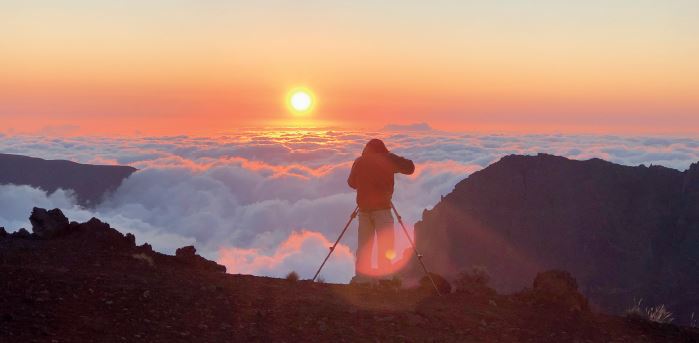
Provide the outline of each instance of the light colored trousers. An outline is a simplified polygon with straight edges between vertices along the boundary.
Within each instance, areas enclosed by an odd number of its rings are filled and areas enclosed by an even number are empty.
[[[394,246],[394,220],[390,208],[385,210],[365,211],[359,211],[358,241],[356,267],[356,274],[361,275],[372,274],[385,275],[390,274],[391,264],[391,260],[395,257]],[[377,258],[378,270],[372,270],[371,261],[373,246],[375,241],[377,241]]]

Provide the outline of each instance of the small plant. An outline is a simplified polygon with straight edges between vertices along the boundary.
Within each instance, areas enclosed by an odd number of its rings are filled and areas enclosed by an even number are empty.
[[[326,281],[324,277],[320,276],[316,279],[317,284],[318,283],[326,283]]]
[[[654,322],[661,323],[671,323],[673,320],[672,313],[667,310],[665,306],[661,304],[661,305],[653,307],[646,309],[647,319]]]
[[[299,280],[299,276],[295,271],[291,271],[286,277],[285,279],[291,282],[296,282]]]
[[[699,327],[697,324],[697,319],[694,312],[691,313],[689,324],[690,322],[690,327],[694,327],[695,328]]]

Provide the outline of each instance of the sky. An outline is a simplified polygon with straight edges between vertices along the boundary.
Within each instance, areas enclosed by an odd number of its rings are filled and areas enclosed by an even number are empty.
[[[699,2],[666,0],[564,1],[259,1],[185,0],[59,1],[0,1],[0,132],[48,135],[145,135],[212,134],[248,127],[334,127],[346,129],[377,129],[388,123],[428,122],[437,129],[475,132],[657,134],[697,135],[699,126]],[[289,89],[302,85],[314,91],[317,103],[311,115],[294,116],[283,103]]]
[[[674,137],[570,134],[485,134],[453,133],[424,129],[420,131],[297,131],[250,130],[212,136],[91,137],[47,137],[39,135],[0,135],[0,152],[26,155],[52,159],[66,159],[83,163],[131,165],[139,169],[95,208],[80,208],[69,190],[60,190],[50,194],[40,189],[15,185],[0,185],[0,225],[11,232],[23,227],[31,229],[28,218],[33,207],[59,208],[72,220],[81,222],[97,217],[123,233],[134,233],[138,244],[148,242],[159,252],[171,254],[181,246],[194,245],[200,254],[227,266],[228,272],[281,277],[294,270],[303,278],[311,278],[348,219],[355,205],[355,193],[345,183],[351,166],[369,137],[381,137],[393,152],[414,160],[417,170],[412,176],[397,175],[393,200],[410,231],[425,209],[430,209],[460,181],[508,154],[526,154],[549,153],[582,160],[596,157],[626,165],[662,165],[683,171],[699,160],[699,139]],[[348,282],[354,274],[354,254],[357,238],[357,222],[354,221],[321,275],[328,282]],[[398,257],[409,246],[400,229],[396,227]]]

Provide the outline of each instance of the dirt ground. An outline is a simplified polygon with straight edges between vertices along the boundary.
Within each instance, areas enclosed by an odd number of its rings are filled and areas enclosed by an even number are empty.
[[[95,245],[90,239],[77,234],[61,238],[47,239],[9,237],[0,238],[0,342],[273,342],[322,341],[345,342],[638,342],[699,341],[699,330],[664,325],[581,311],[570,311],[561,307],[536,305],[519,296],[450,294],[439,297],[426,290],[327,284],[221,273],[185,263],[176,257],[153,253],[149,249],[104,241]]]

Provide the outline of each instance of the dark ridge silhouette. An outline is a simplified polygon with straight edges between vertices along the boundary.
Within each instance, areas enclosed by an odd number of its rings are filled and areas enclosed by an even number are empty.
[[[128,166],[94,165],[84,164],[63,160],[47,160],[19,155],[5,154],[0,154],[0,184],[27,185],[41,189],[51,193],[59,189],[70,189],[74,191],[79,204],[85,206],[93,206],[99,203],[105,194],[114,190],[120,185],[122,181],[138,169]]]
[[[500,291],[516,291],[527,285],[540,270],[561,269],[571,272],[592,305],[617,313],[629,307],[634,299],[643,299],[644,304],[666,304],[680,322],[687,322],[692,312],[699,312],[699,178],[699,164],[694,164],[685,172],[658,166],[624,166],[597,159],[581,161],[543,154],[535,156],[508,156],[463,180],[431,210],[426,210],[415,227],[418,249],[434,272],[450,276],[474,266],[485,266],[491,273],[493,286]]]
[[[376,341],[427,342],[575,342],[699,341],[699,330],[667,324],[652,323],[640,318],[628,319],[594,313],[588,309],[587,300],[578,292],[576,280],[567,272],[553,270],[537,274],[531,288],[513,295],[500,295],[486,288],[487,278],[473,274],[477,286],[449,293],[450,285],[444,280],[444,296],[436,296],[431,286],[401,290],[399,281],[371,286],[338,285],[239,275],[224,274],[225,268],[198,255],[193,247],[182,247],[174,257],[154,252],[147,243],[137,247],[134,235],[124,235],[95,218],[83,223],[70,222],[59,209],[47,210],[36,208],[31,213],[32,232],[6,234],[0,231],[0,342],[56,341],[61,342],[279,342]]]

